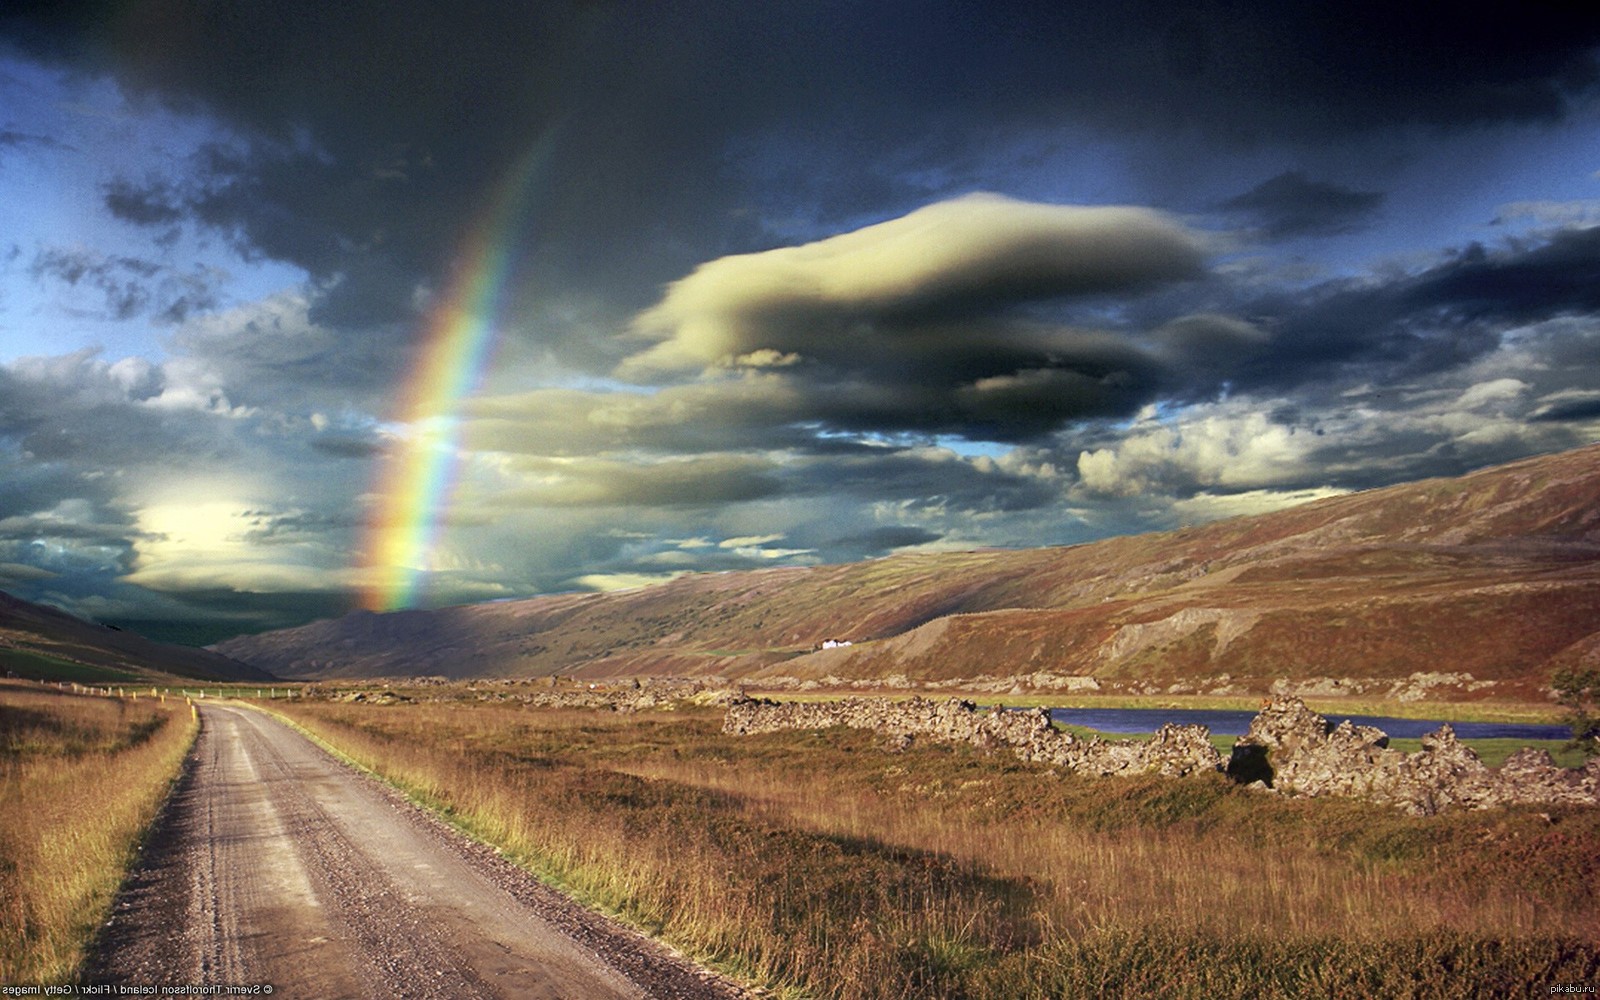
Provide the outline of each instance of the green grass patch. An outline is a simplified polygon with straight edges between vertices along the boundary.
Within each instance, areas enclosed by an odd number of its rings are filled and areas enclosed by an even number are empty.
[[[1587,759],[1581,750],[1570,747],[1566,740],[1527,740],[1508,738],[1473,738],[1460,741],[1472,748],[1489,767],[1499,767],[1515,752],[1526,747],[1549,752],[1559,766],[1571,768],[1583,767]],[[1154,737],[1154,733],[1109,733],[1083,726],[1056,722],[1054,727],[1084,740],[1098,738],[1104,741],[1116,741],[1147,742]],[[1388,747],[1406,753],[1414,753],[1421,750],[1421,738],[1390,738]],[[1226,757],[1240,737],[1212,733],[1209,738],[1212,745]]]
[[[1501,738],[1473,738],[1460,741],[1472,748],[1489,767],[1499,767],[1515,752],[1526,747],[1549,752],[1559,766],[1571,768],[1581,768],[1587,759],[1581,750],[1570,748],[1566,740],[1528,740]],[[1389,747],[1409,754],[1421,750],[1421,738],[1390,738]]]
[[[47,681],[61,681],[85,683],[125,683],[140,680],[140,675],[132,671],[85,664],[29,650],[3,649],[0,653],[0,668],[24,679]]]

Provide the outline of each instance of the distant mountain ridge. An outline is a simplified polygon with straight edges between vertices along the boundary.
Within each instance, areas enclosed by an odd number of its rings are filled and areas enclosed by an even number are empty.
[[[854,564],[684,576],[664,585],[626,592],[560,595],[428,611],[364,613],[219,643],[215,649],[286,677],[718,675],[758,682],[876,679],[911,684],[981,682],[1151,691],[1187,689],[1239,693],[1348,681],[1371,686],[1440,673],[1459,688],[1534,696],[1562,664],[1600,662],[1600,445],[1474,472],[1316,501],[1273,513],[1062,548],[906,554]],[[830,638],[850,644],[820,649]]]
[[[84,621],[57,609],[25,601],[0,591],[0,669],[24,672],[28,654],[35,654],[97,670],[128,674],[130,678],[153,680],[181,678],[215,681],[267,681],[275,679],[270,673],[213,651],[156,642],[129,631]],[[8,663],[7,651],[20,655],[16,664]]]

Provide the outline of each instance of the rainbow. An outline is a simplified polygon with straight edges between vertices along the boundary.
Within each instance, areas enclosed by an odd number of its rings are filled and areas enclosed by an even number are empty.
[[[454,279],[429,313],[423,328],[421,352],[400,392],[394,419],[410,432],[379,467],[374,506],[366,524],[359,602],[367,610],[386,611],[413,606],[444,523],[460,466],[460,404],[477,388],[492,352],[498,320],[522,228],[536,182],[547,159],[551,136],[547,132],[508,172],[467,231]]]

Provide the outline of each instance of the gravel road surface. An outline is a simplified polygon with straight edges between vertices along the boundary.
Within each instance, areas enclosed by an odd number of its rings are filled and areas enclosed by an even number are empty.
[[[373,780],[332,758],[294,730],[262,712],[208,704],[201,709],[202,731],[183,777],[133,877],[120,895],[84,982],[157,987],[234,987],[244,995],[305,998],[561,998],[567,1000],[652,997],[718,1000],[746,994],[643,936],[581,908]]]

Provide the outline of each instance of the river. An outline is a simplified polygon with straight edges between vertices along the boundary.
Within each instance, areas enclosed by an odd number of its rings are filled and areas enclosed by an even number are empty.
[[[1087,727],[1107,733],[1126,734],[1153,732],[1165,723],[1206,725],[1213,734],[1240,736],[1246,733],[1256,712],[1243,710],[1072,708],[1051,709],[1051,717],[1056,722]],[[1525,740],[1564,740],[1570,738],[1571,732],[1564,726],[1481,722],[1452,722],[1457,736],[1466,739],[1507,738]],[[1416,738],[1438,729],[1442,721],[1354,715],[1328,714],[1327,719],[1335,725],[1347,718],[1357,725],[1373,726],[1396,738]]]

